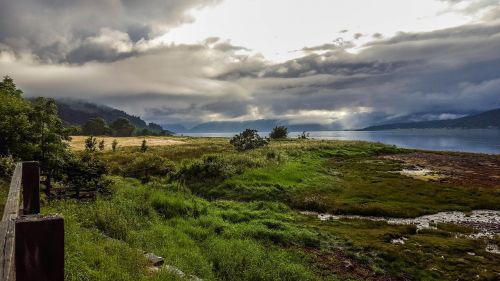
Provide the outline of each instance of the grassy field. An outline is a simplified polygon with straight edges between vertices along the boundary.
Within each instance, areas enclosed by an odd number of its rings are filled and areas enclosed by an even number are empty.
[[[365,220],[339,220],[323,221],[299,213],[305,210],[331,213],[402,217],[413,217],[447,210],[500,209],[500,186],[473,186],[442,181],[426,181],[408,177],[398,173],[404,166],[404,162],[388,159],[387,155],[404,155],[413,152],[375,143],[308,140],[273,141],[268,147],[246,152],[236,152],[224,138],[154,138],[169,145],[151,146],[145,154],[136,146],[121,146],[116,152],[108,151],[100,152],[100,156],[110,168],[111,194],[91,202],[78,202],[70,200],[53,201],[44,205],[43,211],[47,213],[63,213],[66,225],[66,280],[188,280],[187,275],[193,275],[206,280],[498,280],[500,271],[500,255],[485,251],[486,244],[500,245],[500,239],[469,239],[457,234],[469,234],[472,230],[464,226],[439,225],[437,229],[417,232],[414,226],[400,226]],[[151,252],[164,257],[166,263],[183,271],[186,276],[182,278],[168,266],[156,271],[149,270],[143,251]],[[169,169],[133,172],[146,161],[164,164]],[[406,238],[404,245],[391,243],[392,238]],[[474,161],[474,154],[469,154],[470,161]],[[118,138],[119,144],[128,141]]]
[[[97,136],[96,138],[98,142],[105,140],[105,150],[111,150],[111,146],[112,142],[116,139],[118,143],[117,147],[137,147],[141,146],[143,140],[146,140],[148,146],[161,146],[174,145],[183,143],[183,141],[181,140],[165,137],[156,137],[152,136],[142,137],[115,137],[101,136]],[[71,136],[72,139],[70,143],[71,149],[78,151],[84,150],[85,146],[85,139],[88,137],[82,136]]]

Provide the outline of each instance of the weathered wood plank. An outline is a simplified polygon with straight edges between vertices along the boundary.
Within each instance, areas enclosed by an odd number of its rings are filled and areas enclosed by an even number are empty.
[[[27,215],[29,216],[22,216],[16,220],[15,258],[16,276],[16,281],[64,281],[64,222],[62,216]]]
[[[22,182],[23,204],[23,215],[37,214],[40,213],[40,170],[38,162],[23,162],[22,175]]]
[[[22,175],[22,164],[18,163],[15,168],[11,182],[8,196],[1,222],[0,223],[0,280],[11,281],[15,280],[14,258],[15,242],[15,220],[18,216],[19,212],[19,205],[21,189]]]
[[[9,191],[8,197],[5,206],[2,219],[3,221],[17,217],[19,213],[19,206],[21,190],[22,176],[22,163],[18,163],[15,168],[12,178]]]

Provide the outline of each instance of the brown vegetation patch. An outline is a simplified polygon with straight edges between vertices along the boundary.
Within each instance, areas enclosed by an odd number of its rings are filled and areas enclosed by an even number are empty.
[[[406,165],[413,167],[418,167],[434,171],[434,172],[443,176],[437,180],[441,182],[472,187],[479,187],[500,188],[500,155],[473,154],[467,153],[442,153],[420,152],[413,152],[415,153],[382,156],[382,158],[392,160],[401,161]]]
[[[325,252],[315,249],[306,249],[306,251],[312,254],[318,262],[320,268],[326,272],[331,272],[344,279],[355,278],[355,279],[375,281],[407,281],[407,278],[394,276],[387,274],[378,273],[371,269],[366,265],[354,260],[341,252]]]

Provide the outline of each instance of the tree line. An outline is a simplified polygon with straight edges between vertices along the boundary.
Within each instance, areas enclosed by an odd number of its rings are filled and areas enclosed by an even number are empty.
[[[138,136],[164,136],[171,135],[171,132],[165,130],[160,126],[153,123],[149,123],[148,128],[138,128],[131,123],[126,117],[119,117],[109,125],[102,117],[94,117],[87,120],[81,127],[77,126],[71,126],[71,134],[74,135],[109,136],[123,137]]]

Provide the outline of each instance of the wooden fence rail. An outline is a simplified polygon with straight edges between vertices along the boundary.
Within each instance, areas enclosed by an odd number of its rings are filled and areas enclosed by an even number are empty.
[[[39,185],[40,179],[39,166],[37,162],[24,162],[17,163],[12,177],[8,196],[0,225],[0,281],[64,281],[64,220],[60,215],[48,216],[40,215],[40,194]]]

